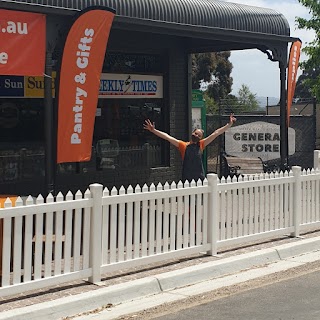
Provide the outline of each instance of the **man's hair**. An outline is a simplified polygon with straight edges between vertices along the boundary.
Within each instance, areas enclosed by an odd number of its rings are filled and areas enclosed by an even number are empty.
[[[203,136],[204,134],[204,130],[199,128],[195,128],[192,132],[192,133],[196,131],[196,130],[200,130]]]

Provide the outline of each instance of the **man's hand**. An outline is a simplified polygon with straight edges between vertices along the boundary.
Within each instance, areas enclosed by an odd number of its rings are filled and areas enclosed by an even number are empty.
[[[148,118],[143,125],[144,129],[149,131],[151,132],[160,138],[166,140],[176,147],[180,146],[179,145],[179,140],[178,140],[175,138],[166,133],[159,130],[156,130],[155,125],[155,123],[150,121]]]
[[[148,118],[143,125],[144,129],[149,131],[151,132],[155,130],[155,125],[154,121],[153,124]]]
[[[235,123],[237,119],[234,117],[234,113],[232,113],[230,114],[229,125],[231,126]]]

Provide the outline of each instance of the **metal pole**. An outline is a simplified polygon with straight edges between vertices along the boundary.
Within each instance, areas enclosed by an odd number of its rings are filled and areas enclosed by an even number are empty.
[[[220,135],[219,138],[219,151],[218,149],[219,155],[219,176],[222,177],[224,172],[223,171],[222,154],[222,147],[224,152],[225,150],[223,149],[225,149],[223,145],[222,135]],[[222,113],[221,100],[219,100],[219,118],[218,123],[219,121],[219,127],[223,126],[222,125],[222,121],[221,116],[222,118]]]
[[[281,170],[287,170],[289,165],[288,156],[288,130],[287,115],[286,92],[286,69],[285,65],[281,62],[279,62],[280,74],[280,86],[281,90],[280,95],[280,150],[281,166]]]
[[[188,121],[187,126],[188,124],[188,134],[187,136],[189,140],[189,138],[193,129],[192,126],[192,56],[193,55],[189,54],[187,56],[187,61],[188,75],[187,84],[188,90],[187,99],[188,111],[189,117],[187,117]]]
[[[313,97],[313,117],[314,133],[314,150],[316,150],[317,146],[317,112],[316,108],[317,106],[317,102],[316,97]]]
[[[47,193],[54,193],[54,171],[55,163],[53,153],[54,130],[53,125],[53,110],[52,87],[52,54],[49,50],[46,53],[46,61],[44,81],[44,93],[45,125],[45,181],[46,189]]]

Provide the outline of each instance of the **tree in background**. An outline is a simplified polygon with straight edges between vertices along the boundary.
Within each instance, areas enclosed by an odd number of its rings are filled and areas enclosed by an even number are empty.
[[[237,114],[255,111],[259,109],[259,104],[256,98],[256,95],[249,91],[249,87],[243,84],[238,92],[238,96],[231,95],[233,80],[231,76],[232,64],[229,60],[230,56],[230,52],[219,52],[215,53],[201,53],[192,55],[192,89],[199,89],[202,82],[209,83],[206,90],[204,92],[204,98],[206,102],[207,113],[212,114],[216,114],[221,112],[226,113],[233,112]]]
[[[232,87],[233,80],[231,76],[231,72],[233,67],[231,62],[229,60],[230,52],[215,52],[211,53],[200,53],[192,55],[192,89],[199,89],[202,82],[208,83],[208,86],[206,90],[207,97],[211,98],[217,103],[221,99],[226,98],[231,91]]]
[[[201,82],[210,82],[212,78],[212,74],[214,73],[216,66],[216,54],[214,53],[198,53],[192,55],[192,89],[200,89]]]
[[[236,114],[247,113],[251,112],[256,111],[259,109],[259,104],[257,100],[256,96],[257,95],[252,93],[247,85],[242,84],[242,85],[238,92],[236,96],[229,94],[227,98],[222,100],[221,101],[221,108],[223,113],[228,113],[232,112]]]
[[[317,69],[306,71],[308,70],[303,70],[303,72],[299,77],[296,84],[295,94],[295,98],[310,99],[314,96],[313,95],[311,88],[312,86],[312,82],[316,82],[318,77],[320,76],[320,70],[318,67]]]
[[[242,85],[238,92],[238,105],[240,109],[239,112],[248,112],[257,111],[259,108],[259,104],[256,98],[256,94],[252,93],[247,85],[242,84]]]
[[[227,114],[234,113],[238,114],[239,112],[238,103],[239,105],[238,99],[237,97],[231,94],[229,94],[225,99],[221,99],[220,102],[220,113],[221,113]]]
[[[217,102],[212,98],[208,96],[207,92],[205,90],[203,97],[205,101],[206,111],[207,114],[219,114],[219,106]]]
[[[300,81],[303,86],[305,91],[310,87],[311,95],[316,96],[318,101],[320,98],[320,77],[319,73],[320,57],[320,5],[319,0],[298,0],[302,5],[308,8],[311,16],[312,17],[308,20],[300,17],[296,18],[296,21],[299,29],[314,30],[315,32],[315,39],[301,50],[308,56],[308,59],[304,61],[300,64],[302,69],[306,71],[302,78],[299,77],[298,82]]]
[[[231,74],[233,66],[229,60],[230,56],[230,52],[220,52],[215,54],[217,58],[216,63],[216,67],[213,75],[212,80],[207,89],[208,95],[214,99],[217,103],[221,99],[225,99],[230,93],[232,89],[233,80]]]

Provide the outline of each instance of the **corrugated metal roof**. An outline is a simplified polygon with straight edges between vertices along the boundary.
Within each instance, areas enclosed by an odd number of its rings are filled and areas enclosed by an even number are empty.
[[[226,29],[285,36],[290,36],[289,24],[284,16],[276,11],[271,9],[256,7],[233,3],[214,0],[21,0],[17,1],[11,0],[0,0],[0,2],[11,3],[23,3],[60,8],[80,10],[93,5],[107,6],[116,9],[117,16],[145,20],[170,23],[174,24],[194,26],[212,27]]]

